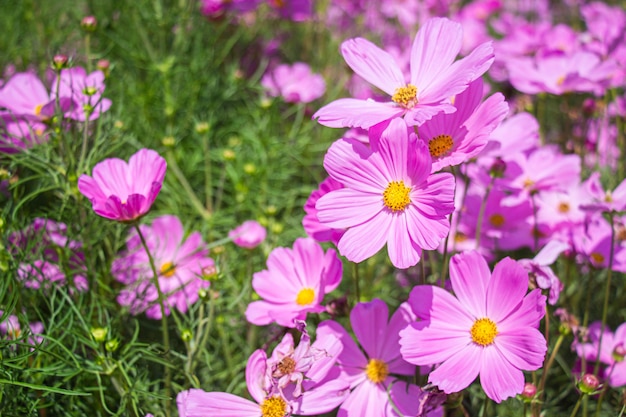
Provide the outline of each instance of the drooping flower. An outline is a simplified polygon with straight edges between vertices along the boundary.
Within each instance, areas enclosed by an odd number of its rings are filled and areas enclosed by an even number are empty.
[[[528,287],[528,274],[522,266],[507,257],[496,264],[492,275],[484,258],[477,252],[472,251],[456,255],[450,261],[450,278],[455,297],[445,290],[436,286],[422,285],[414,287],[408,301],[419,320],[400,332],[400,349],[404,360],[417,365],[439,365],[429,376],[429,382],[437,386],[446,393],[458,392],[469,386],[479,374],[482,386],[488,397],[498,402],[522,392],[524,385],[523,370],[535,370],[541,367],[547,348],[545,339],[538,329],[539,322],[545,313],[545,297],[538,288],[526,295]]]
[[[428,148],[433,159],[432,171],[436,172],[448,166],[456,166],[478,155],[487,144],[491,133],[505,117],[508,111],[508,106],[502,94],[496,93],[481,103],[483,95],[483,80],[479,78],[471,83],[467,89],[455,96],[454,107],[458,110],[452,114],[439,113],[419,127],[419,137],[428,144]]]
[[[297,103],[308,103],[320,97],[325,93],[326,87],[324,79],[321,75],[313,73],[308,64],[302,62],[298,62],[291,65],[283,64],[279,65],[271,71],[265,74],[261,80],[261,84],[268,92],[270,96],[277,97],[282,96],[286,102]]]
[[[386,415],[385,410],[391,411],[388,392],[400,391],[407,388],[394,375],[414,375],[415,367],[408,363],[401,357],[398,343],[400,331],[416,318],[406,303],[401,305],[389,320],[388,306],[381,300],[376,298],[370,302],[357,304],[351,312],[350,317],[352,328],[361,346],[362,350],[343,327],[337,322],[330,320],[322,322],[317,329],[318,337],[332,335],[340,339],[343,344],[343,349],[338,359],[338,364],[342,373],[341,379],[348,381],[352,391],[340,407],[338,415],[343,417],[373,415],[379,416]],[[418,402],[421,392],[418,388],[413,402]],[[390,413],[395,416],[395,412]]]
[[[109,219],[125,222],[131,222],[146,214],[155,200],[161,188],[165,175],[167,163],[156,151],[143,148],[129,158],[128,163],[118,158],[107,159],[95,165],[92,172],[93,177],[85,174],[81,175],[78,181],[78,190],[91,201],[96,214]]]
[[[356,140],[342,139],[332,144],[325,157],[324,166],[332,178],[343,184],[345,188],[332,191],[321,197],[316,204],[318,218],[322,224],[335,229],[348,229],[339,240],[338,246],[339,252],[353,262],[360,262],[374,255],[386,244],[391,261],[397,268],[407,268],[419,262],[422,249],[435,249],[447,234],[450,228],[447,216],[454,210],[454,177],[449,173],[431,174],[431,158],[426,144],[418,140],[414,133],[409,134],[404,121],[397,119],[392,121],[379,138],[370,138],[371,149]]]
[[[144,225],[139,226],[149,248],[157,270],[160,288],[164,295],[165,312],[169,315],[171,309],[176,308],[184,314],[187,310],[189,305],[194,303],[199,299],[198,291],[211,285],[208,281],[203,279],[203,275],[212,275],[215,271],[215,264],[211,258],[199,232],[193,232],[185,240],[183,227],[178,217],[171,215],[164,215],[153,220],[152,226]],[[127,241],[127,251],[112,263],[112,273],[115,279],[127,285],[116,298],[122,306],[127,306],[132,314],[139,314],[145,311],[148,318],[160,319],[161,315],[158,294],[148,256],[137,232],[132,231]]]
[[[281,247],[274,249],[270,254],[267,261],[267,269],[254,274],[252,285],[254,290],[264,299],[250,303],[246,311],[248,321],[257,325],[266,325],[273,322],[286,327],[294,327],[294,319],[304,320],[308,313],[320,313],[326,309],[321,305],[324,295],[332,291],[339,285],[342,275],[342,264],[335,251],[331,248],[325,253],[319,244],[310,238],[300,238],[295,241],[293,249]]]
[[[450,102],[451,97],[465,90],[469,84],[487,71],[494,59],[492,43],[481,44],[466,57],[455,62],[462,45],[462,25],[444,18],[434,18],[427,21],[419,30],[412,45],[410,68],[410,77],[405,78],[399,66],[389,53],[362,38],[350,39],[342,44],[341,51],[347,64],[360,76],[389,95],[392,99],[387,102],[366,101],[348,98],[336,100],[317,111],[314,115],[322,125],[330,127],[357,127],[368,128],[384,121],[403,116],[408,126],[419,126],[439,112],[451,113],[457,110]]]
[[[256,247],[266,239],[266,228],[254,220],[248,220],[229,232],[228,236],[230,237],[237,246],[249,249],[252,249]]]

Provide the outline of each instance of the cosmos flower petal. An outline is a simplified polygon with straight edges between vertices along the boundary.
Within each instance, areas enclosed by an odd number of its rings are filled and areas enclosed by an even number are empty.
[[[251,354],[246,365],[245,375],[246,379],[246,384],[251,395],[259,404],[265,399],[266,395],[265,391],[263,390],[264,382],[264,378],[266,371],[267,354],[262,349],[258,349]]]
[[[439,322],[421,321],[413,323],[400,332],[400,352],[405,360],[416,365],[430,365],[444,362],[471,343],[469,328],[464,329],[456,327],[450,326],[446,328],[439,326]]]
[[[439,328],[447,323],[451,324],[446,328],[455,329],[464,329],[469,330],[474,322],[474,318],[465,310],[457,298],[444,289],[430,285],[419,285],[414,287],[409,296],[408,302],[416,316],[421,319],[433,321]],[[450,317],[454,317],[456,322],[450,323]]]
[[[384,387],[380,384],[375,384],[368,380],[366,380],[354,389],[349,396],[340,407],[336,417],[352,417],[372,415],[373,416],[382,416],[387,405],[388,401],[388,396]]]
[[[461,350],[459,350],[430,373],[429,378],[429,382],[438,386],[438,388],[448,394],[460,391],[468,387],[476,378],[483,367],[484,357],[483,358],[484,349],[480,346],[470,343]]]
[[[376,194],[382,193],[389,181],[378,166],[372,163],[365,162],[380,161],[380,156],[372,153],[364,144],[352,139],[340,139],[332,144],[326,154],[324,160],[324,167],[332,178],[341,183],[345,187],[365,192]]]
[[[523,266],[508,257],[506,257],[496,264],[494,268],[491,280],[487,289],[486,300],[487,306],[486,315],[495,322],[499,322],[510,314],[522,301],[528,288],[528,273]]]
[[[177,401],[180,417],[202,417],[209,416],[232,417],[260,417],[260,405],[251,401],[232,394],[219,392],[208,392],[198,389],[191,389],[189,390],[180,392],[177,397]]]
[[[388,309],[386,303],[378,299],[375,299],[367,303],[358,303],[352,310],[350,316],[350,321],[355,335],[368,356],[370,358],[382,359],[382,343],[385,339],[386,335],[388,316]]]
[[[367,222],[378,213],[384,209],[382,194],[367,194],[351,189],[342,189],[333,191],[321,197],[316,204],[318,218],[321,223],[329,227],[337,229],[347,228]]]
[[[354,71],[358,75],[370,83],[392,96],[397,88],[405,85],[404,77],[395,60],[391,55],[366,39],[360,38],[346,40],[341,46],[341,51],[346,62]]]
[[[461,304],[476,318],[482,318],[487,317],[486,304],[486,294],[487,288],[491,279],[491,273],[488,265],[482,255],[475,251],[471,251],[455,255],[450,262],[450,278],[454,292]]]
[[[542,367],[547,349],[545,340],[538,329],[527,327],[522,327],[508,332],[502,332],[498,334],[495,341],[495,345],[509,362],[519,369],[529,371],[537,370]]]
[[[419,233],[426,226],[419,217],[413,219],[409,216],[409,212],[415,211],[406,209],[404,212],[392,214],[396,217],[392,227],[388,230],[387,245],[389,258],[395,267],[401,269],[405,269],[417,264],[421,258],[422,248],[433,249],[438,246],[440,240],[436,238],[436,243],[423,239],[433,237],[432,229],[427,229],[429,233]],[[408,231],[418,235],[420,239],[414,243]],[[418,226],[413,228],[408,228],[408,219],[414,220],[411,226]],[[428,223],[436,223],[432,221]],[[449,228],[448,226],[446,234]]]
[[[431,250],[437,248],[441,241],[448,233],[450,229],[449,220],[444,217],[437,219],[433,219],[425,216],[421,213],[417,207],[413,206],[409,206],[404,213],[408,219],[407,224],[411,226],[407,228],[412,242],[413,242],[419,247]]]
[[[320,109],[312,116],[321,124],[325,126],[334,128],[353,127],[359,127],[365,129],[387,120],[400,116],[405,113],[405,109],[401,107],[397,106],[393,102],[385,103],[376,102],[371,100],[363,100],[348,98],[344,98],[333,101]]]
[[[388,238],[389,230],[392,227],[393,215],[384,211],[377,214],[368,221],[359,225],[349,228],[341,238],[338,244],[338,249],[341,255],[353,262],[361,262],[377,253],[386,243]]]
[[[523,372],[511,364],[503,354],[497,349],[487,347],[483,350],[482,365],[480,372],[480,381],[483,388],[488,397],[499,403],[505,399],[521,393],[524,387],[524,379]]]

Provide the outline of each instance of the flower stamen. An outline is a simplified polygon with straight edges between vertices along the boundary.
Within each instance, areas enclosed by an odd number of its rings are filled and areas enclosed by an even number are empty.
[[[369,380],[375,383],[380,383],[384,381],[387,377],[389,373],[388,366],[385,362],[379,359],[370,359],[367,366],[365,370],[366,375]]]
[[[311,288],[303,288],[305,289],[300,290],[296,298],[296,303],[299,305],[306,305],[310,304],[314,301],[315,297],[315,291]]]
[[[438,135],[429,141],[428,145],[431,156],[434,158],[442,156],[448,153],[452,149],[454,142],[450,135]]]
[[[384,205],[390,209],[394,212],[403,210],[411,203],[410,194],[411,188],[406,186],[403,181],[391,181],[383,193],[383,199]]]
[[[287,412],[287,405],[286,401],[282,398],[278,396],[274,396],[265,399],[261,405],[261,409],[262,417],[284,417]]]
[[[161,266],[160,270],[160,274],[164,277],[169,278],[173,276],[176,272],[176,266],[171,262],[166,262]]]
[[[417,87],[411,84],[407,84],[406,86],[397,88],[394,93],[392,97],[392,101],[399,104],[405,108],[410,109],[414,107],[417,103],[417,97],[416,99],[417,91]]]
[[[488,318],[482,318],[476,320],[470,330],[472,341],[482,346],[487,346],[493,343],[496,336],[497,336],[498,332],[496,324]]]

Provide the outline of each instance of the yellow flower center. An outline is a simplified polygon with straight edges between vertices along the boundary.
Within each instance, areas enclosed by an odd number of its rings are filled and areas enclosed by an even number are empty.
[[[315,293],[313,289],[309,288],[305,288],[299,291],[296,299],[296,303],[299,305],[306,305],[310,304],[314,301],[315,297]]]
[[[568,213],[570,210],[570,206],[569,204],[565,202],[561,202],[558,206],[558,211],[561,213]]]
[[[288,356],[282,359],[277,366],[278,370],[282,375],[291,373],[295,370],[296,366],[296,362],[293,358]]]
[[[612,195],[611,191],[607,191],[604,198],[604,202],[608,203],[612,203],[613,201]]]
[[[493,343],[495,338],[498,333],[496,325],[493,321],[487,318],[476,319],[470,331],[471,337],[474,342],[482,346],[487,346]]]
[[[411,202],[410,195],[409,195],[411,188],[406,186],[403,181],[391,181],[383,193],[383,199],[384,205],[390,209],[395,212],[404,210]]]
[[[523,186],[524,188],[528,188],[532,187],[535,183],[532,179],[528,178],[526,178],[523,182]]]
[[[265,399],[261,405],[261,409],[262,417],[284,417],[287,412],[287,404],[284,399],[278,396],[274,396]]]
[[[432,157],[434,158],[442,156],[448,153],[452,148],[454,143],[452,137],[449,135],[439,135],[430,140],[428,144],[429,150]]]
[[[34,110],[35,115],[39,116],[41,113],[43,106],[42,104],[37,104]]]
[[[176,272],[176,268],[174,264],[171,262],[166,262],[161,266],[160,270],[160,274],[164,277],[169,278],[173,276]]]
[[[590,254],[591,259],[597,264],[600,264],[604,263],[605,258],[602,254],[595,252],[594,252]]]
[[[417,103],[417,97],[416,99],[417,91],[417,87],[411,84],[407,84],[406,86],[397,88],[394,93],[392,97],[392,101],[401,105],[406,108],[410,109],[414,107]]]
[[[455,235],[455,241],[460,243],[468,240],[468,237],[464,234],[460,232],[457,232]]]
[[[505,219],[503,215],[499,214],[494,214],[489,217],[489,219],[490,223],[495,227],[500,227],[505,223]]]
[[[389,373],[388,366],[385,362],[379,359],[370,359],[367,366],[365,370],[367,378],[375,383],[380,383],[384,381],[387,377]]]

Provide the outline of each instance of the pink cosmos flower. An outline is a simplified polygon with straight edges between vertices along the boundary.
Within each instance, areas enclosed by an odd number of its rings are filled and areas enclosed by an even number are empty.
[[[282,357],[281,362],[277,363],[273,360],[281,356],[275,352],[269,360],[264,351],[259,349],[250,356],[246,368],[246,381],[248,389],[254,402],[232,394],[220,392],[207,392],[197,389],[180,392],[176,398],[180,417],[199,417],[212,416],[235,417],[287,417],[293,414],[302,415],[320,415],[337,407],[346,398],[348,383],[339,379],[337,368],[331,369],[343,346],[333,336],[321,337],[309,348],[307,339],[298,357],[286,355]],[[294,370],[300,365],[296,359],[302,360],[303,381],[298,381],[302,387],[296,396],[294,389],[297,385],[284,381],[288,385],[280,392],[275,385],[278,381],[272,375],[277,370],[286,375],[285,370],[291,370],[294,375],[300,374]],[[309,362],[311,350],[323,353],[323,357],[311,363]],[[277,349],[283,349],[289,344],[288,340],[282,342]],[[310,374],[322,378],[313,380],[307,378]]]
[[[28,334],[27,343],[34,346],[42,343],[43,339],[42,335],[44,330],[42,322],[33,322],[29,323],[26,329],[22,329],[18,317],[14,315],[7,315],[0,309],[0,318],[3,318],[0,322],[0,334],[11,340],[17,340],[22,338]]]
[[[177,308],[180,312],[185,313],[189,305],[194,303],[199,299],[198,291],[209,286],[209,281],[203,279],[203,275],[211,275],[215,273],[215,264],[211,258],[199,232],[193,232],[185,240],[183,227],[178,217],[171,215],[164,215],[153,220],[152,225],[141,225],[140,229],[147,243],[156,266],[160,288],[165,296],[165,309],[168,316],[171,308]],[[120,305],[129,307],[132,314],[139,314],[145,311],[148,318],[158,319],[162,317],[156,288],[148,256],[137,233],[133,230],[127,240],[127,251],[112,263],[112,273],[115,278],[126,285],[117,298]]]
[[[400,306],[390,319],[387,306],[381,299],[375,299],[370,302],[357,304],[351,311],[350,322],[361,348],[341,325],[331,320],[322,322],[317,329],[318,337],[332,335],[340,339],[343,344],[343,350],[339,356],[338,363],[342,373],[341,379],[349,382],[352,391],[339,408],[338,417],[398,415],[394,412],[384,413],[392,408],[389,403],[389,391],[406,389],[406,385],[400,384],[394,375],[414,375],[416,368],[401,357],[399,349],[399,332],[416,318],[406,303]],[[418,389],[413,400],[417,404],[422,391]]]
[[[59,97],[71,97],[76,104],[75,108],[65,114],[68,118],[79,121],[94,120],[109,109],[111,105],[111,100],[102,97],[105,87],[104,81],[105,77],[103,71],[97,70],[88,75],[83,67],[75,67],[62,70],[60,74],[60,79],[55,80],[52,85],[56,86],[58,82],[58,89],[57,93]]]
[[[491,274],[486,261],[479,253],[472,251],[453,256],[450,263],[450,279],[456,297],[436,286],[422,285],[414,287],[410,295],[409,302],[415,314],[421,321],[413,323],[400,333],[400,349],[404,359],[417,365],[439,365],[429,376],[429,382],[437,386],[446,393],[458,392],[469,386],[479,374],[482,386],[488,397],[498,402],[522,392],[524,385],[523,370],[535,370],[541,368],[547,348],[545,339],[538,329],[539,322],[545,313],[545,297],[538,288],[526,295],[528,287],[528,274],[522,266],[507,257],[498,263]]]
[[[487,144],[490,135],[508,113],[508,105],[504,100],[504,96],[498,92],[482,102],[484,85],[482,79],[477,79],[471,83],[467,89],[455,96],[454,107],[458,110],[450,114],[439,113],[419,127],[419,137],[428,144],[428,148],[433,159],[432,171],[436,172],[448,166],[456,166],[479,154]]]
[[[587,190],[591,196],[592,201],[580,207],[585,210],[601,212],[615,212],[624,211],[626,208],[626,179],[621,182],[613,191],[609,190],[605,191],[600,180],[600,172],[593,172],[590,177],[586,182],[586,186]]]
[[[321,224],[317,216],[316,204],[320,197],[331,191],[343,188],[342,184],[328,176],[324,181],[322,181],[317,189],[312,191],[304,206],[305,215],[302,221],[303,228],[308,235],[319,242],[325,242],[329,241],[336,245],[343,234],[346,231],[342,229],[334,229]]]
[[[549,304],[554,305],[557,303],[560,293],[564,286],[550,267],[562,252],[570,248],[570,245],[559,241],[553,240],[547,243],[542,250],[532,259],[521,259],[517,262],[522,265],[528,272],[532,283],[540,289],[549,291],[548,300]]]
[[[588,332],[588,336],[589,342],[583,343],[575,343],[574,346],[579,357],[585,359],[590,362],[594,362],[599,358],[600,362],[608,366],[604,373],[608,376],[609,385],[613,387],[618,387],[626,385],[626,360],[624,360],[626,355],[626,323],[621,324],[614,333],[610,329],[606,328],[603,330],[601,322],[597,321],[589,325]]]
[[[17,276],[24,284],[26,288],[36,289],[43,288],[47,290],[54,284],[60,286],[64,286],[68,284],[68,277],[64,271],[57,264],[41,260],[37,260],[31,264],[23,263],[18,267]],[[88,282],[84,275],[75,275],[70,278],[70,294],[75,289],[81,292],[88,290]]]
[[[10,115],[25,117],[34,121],[42,121],[54,115],[55,101],[55,97],[49,94],[47,90],[41,81],[35,74],[28,72],[14,74],[9,80],[0,90],[0,108],[5,108]]]
[[[348,229],[338,242],[339,252],[353,262],[360,262],[372,256],[386,244],[391,262],[398,268],[407,268],[419,262],[422,249],[435,249],[447,234],[450,228],[447,216],[454,210],[454,178],[450,173],[431,174],[431,157],[426,145],[413,134],[408,134],[406,125],[401,119],[393,119],[381,137],[370,139],[371,149],[356,140],[342,139],[332,144],[325,157],[324,165],[330,176],[344,185],[343,189],[331,191],[317,201],[318,218],[322,224],[335,229]]]
[[[269,0],[268,2],[271,7],[278,12],[281,18],[291,20],[295,22],[303,22],[309,20],[313,17],[313,0]]]
[[[319,313],[325,310],[321,303],[325,294],[331,292],[339,285],[342,275],[342,264],[335,251],[331,248],[325,253],[319,244],[310,238],[300,238],[295,241],[293,249],[280,247],[273,250],[268,257],[267,264],[268,269],[255,273],[253,278],[252,285],[254,290],[264,299],[250,303],[246,311],[247,321],[257,325],[266,325],[272,322],[277,322],[280,326],[295,327],[294,319],[304,320],[308,312]]]
[[[242,223],[241,225],[230,231],[228,235],[237,246],[249,249],[252,249],[256,247],[266,239],[266,230],[262,225],[257,222],[252,220],[249,220]]]
[[[347,64],[360,76],[392,97],[390,102],[365,101],[347,98],[336,100],[317,111],[314,115],[322,125],[330,127],[358,127],[367,128],[390,119],[404,116],[408,126],[420,125],[440,112],[451,113],[457,110],[450,102],[450,98],[466,89],[469,84],[486,72],[491,65],[494,57],[491,43],[482,44],[471,52],[469,56],[454,62],[461,48],[463,35],[461,25],[444,18],[434,18],[427,21],[418,31],[411,50],[410,76],[407,80],[396,62],[388,52],[384,51],[365,39],[360,38],[350,39],[342,44],[341,51]]]
[[[297,103],[308,103],[322,96],[325,92],[326,88],[324,79],[321,75],[313,73],[307,63],[298,62],[292,65],[283,64],[279,65],[270,72],[266,73],[261,80],[261,85],[268,91],[269,95],[275,97],[282,96],[286,102]]]
[[[167,163],[156,151],[144,148],[131,156],[128,163],[118,158],[107,159],[97,164],[93,169],[93,177],[83,174],[78,181],[78,190],[91,201],[96,214],[109,219],[125,222],[134,221],[147,213],[155,200],[161,188],[165,175]]]

